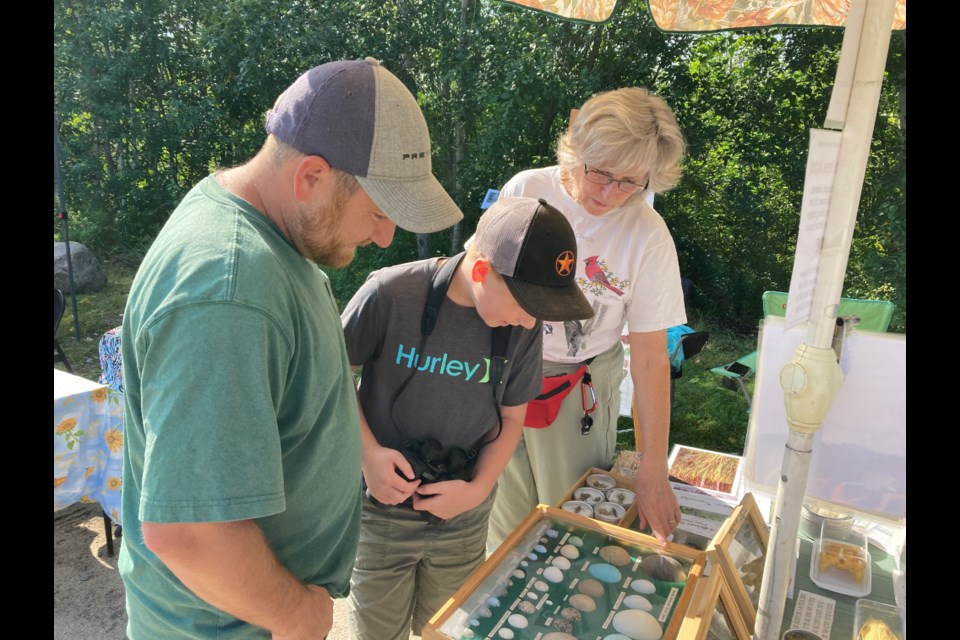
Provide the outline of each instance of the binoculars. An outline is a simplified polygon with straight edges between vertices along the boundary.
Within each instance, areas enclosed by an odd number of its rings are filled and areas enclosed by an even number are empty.
[[[424,484],[458,479],[466,481],[471,481],[476,461],[476,454],[472,457],[460,447],[454,447],[444,456],[444,446],[432,437],[421,440],[411,439],[406,441],[400,451],[413,469],[414,478],[407,478],[398,469],[396,473],[408,481],[420,480]],[[427,511],[421,511],[421,516],[433,525],[444,520]],[[375,499],[367,488],[366,494],[371,503],[379,507],[387,507]]]

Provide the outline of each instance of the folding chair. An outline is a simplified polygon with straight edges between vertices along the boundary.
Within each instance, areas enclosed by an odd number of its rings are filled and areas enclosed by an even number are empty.
[[[73,373],[73,369],[56,337],[57,331],[65,309],[65,300],[62,291],[55,287],[53,296],[54,302],[54,322],[53,331],[54,335],[53,339],[54,347],[54,365],[58,362],[62,362],[68,372]]]
[[[840,298],[837,316],[853,322],[857,328],[868,331],[886,332],[891,321],[895,306],[892,302],[879,300]],[[722,376],[725,387],[734,390],[739,388],[750,406],[752,402],[751,396],[745,385],[756,373],[757,359],[757,352],[754,351],[726,365],[711,369],[712,372]],[[770,316],[785,317],[788,293],[778,291],[765,291],[762,297],[762,304],[764,317]]]

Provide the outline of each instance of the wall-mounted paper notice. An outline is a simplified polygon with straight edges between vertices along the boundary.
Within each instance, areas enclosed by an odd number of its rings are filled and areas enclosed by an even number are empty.
[[[809,320],[812,300],[820,261],[820,253],[823,243],[840,146],[841,132],[810,129],[810,145],[805,177],[798,238],[789,291],[789,303],[786,314],[786,327],[791,328]]]

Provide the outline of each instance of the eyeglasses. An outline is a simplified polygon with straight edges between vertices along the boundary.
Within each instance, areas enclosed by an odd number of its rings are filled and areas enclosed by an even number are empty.
[[[646,184],[642,185],[627,179],[617,180],[614,177],[607,173],[593,169],[589,169],[584,163],[584,176],[587,181],[601,185],[607,185],[616,182],[619,190],[631,194],[637,193],[646,189],[649,183],[649,177]]]

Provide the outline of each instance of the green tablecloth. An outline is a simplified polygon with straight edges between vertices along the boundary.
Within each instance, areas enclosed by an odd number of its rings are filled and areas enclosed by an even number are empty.
[[[824,589],[815,584],[810,577],[810,565],[813,542],[802,533],[798,537],[801,543],[797,564],[793,597],[786,600],[783,621],[781,627],[781,634],[790,628],[796,602],[800,590],[807,591],[836,601],[832,626],[829,640],[854,640],[853,630],[856,600],[860,599]],[[871,593],[863,598],[896,606],[892,573],[896,570],[896,559],[881,548],[871,544],[868,549],[872,563]]]

